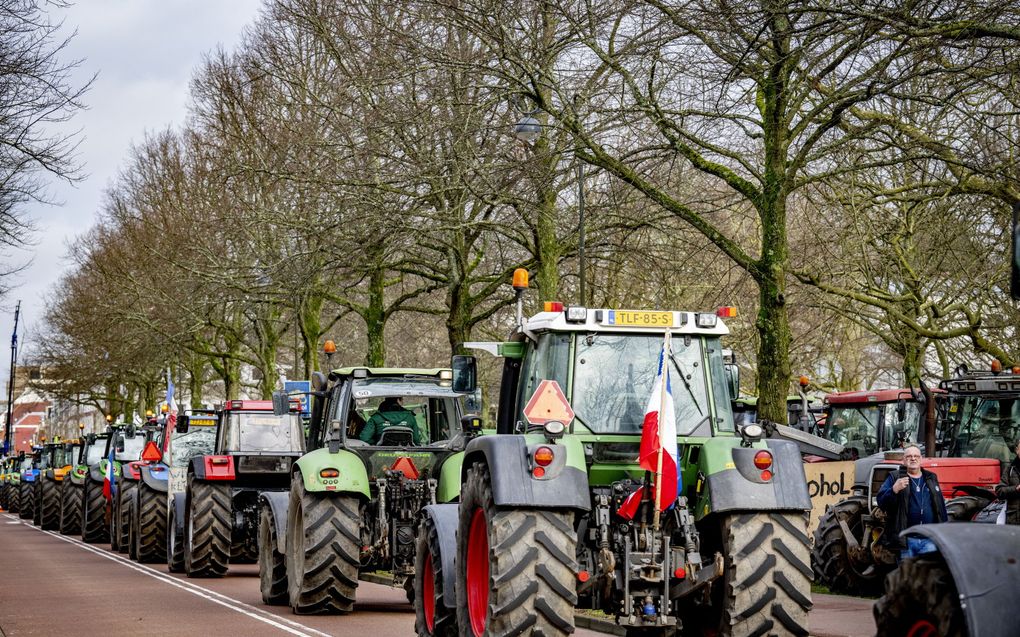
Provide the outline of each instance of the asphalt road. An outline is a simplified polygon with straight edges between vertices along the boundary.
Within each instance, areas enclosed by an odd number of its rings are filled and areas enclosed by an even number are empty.
[[[255,637],[282,635],[317,637],[348,634],[363,637],[413,636],[414,615],[402,589],[366,582],[359,583],[356,612],[345,616],[296,616],[287,607],[268,607],[261,602],[257,565],[234,565],[222,579],[192,579],[168,573],[164,565],[141,565],[127,559],[126,555],[110,552],[108,545],[88,545],[75,538],[43,531],[7,513],[0,513],[0,637],[71,635],[76,637],[109,636],[149,633],[163,636],[232,635]],[[816,595],[811,620],[814,635],[861,637],[875,633],[868,600]],[[602,634],[579,627],[575,635],[589,637]]]

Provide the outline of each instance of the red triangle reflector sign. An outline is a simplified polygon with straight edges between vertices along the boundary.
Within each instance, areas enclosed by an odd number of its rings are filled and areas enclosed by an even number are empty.
[[[142,460],[149,462],[157,462],[162,459],[162,455],[155,442],[149,441],[146,445],[141,456]]]

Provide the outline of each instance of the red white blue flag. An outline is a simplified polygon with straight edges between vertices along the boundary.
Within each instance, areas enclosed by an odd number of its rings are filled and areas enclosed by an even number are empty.
[[[659,357],[657,373],[645,414],[639,454],[639,463],[642,468],[653,473],[656,485],[651,489],[651,494],[659,493],[658,507],[661,512],[673,505],[681,490],[675,412],[668,363],[671,355],[669,336],[667,332]],[[628,496],[617,513],[628,519],[632,519],[641,501],[645,496],[645,487]]]
[[[107,500],[111,500],[116,492],[115,475],[114,471],[115,459],[116,439],[110,439],[110,451],[107,460],[107,464],[104,479],[103,493]]]

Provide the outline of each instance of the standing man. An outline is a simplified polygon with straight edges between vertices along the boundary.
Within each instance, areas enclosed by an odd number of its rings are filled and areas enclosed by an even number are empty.
[[[1012,444],[1015,456],[1002,472],[1001,482],[996,486],[995,491],[998,498],[1007,504],[1005,524],[1020,525],[1020,437]]]
[[[920,463],[922,457],[919,447],[911,445],[904,448],[903,456],[904,464],[898,471],[889,475],[880,489],[877,497],[878,505],[887,515],[885,528],[881,541],[890,550],[903,551],[905,547],[899,536],[901,531],[913,525],[945,522],[949,519],[936,474],[921,468]]]

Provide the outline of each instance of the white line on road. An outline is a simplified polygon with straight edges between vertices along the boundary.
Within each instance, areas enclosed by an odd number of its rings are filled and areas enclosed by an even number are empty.
[[[72,544],[143,574],[235,611],[299,637],[331,637],[329,633],[325,633],[291,620],[283,618],[220,593],[203,587],[188,581],[180,580],[148,566],[136,563],[119,555],[108,552],[75,539],[49,531],[44,531],[26,523],[29,527],[68,543]],[[23,520],[15,519],[7,524],[23,524]]]

